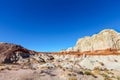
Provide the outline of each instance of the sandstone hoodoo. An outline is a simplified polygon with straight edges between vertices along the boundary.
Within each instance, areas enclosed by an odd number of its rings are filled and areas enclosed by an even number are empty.
[[[97,34],[94,34],[94,35],[90,37],[91,36],[87,36],[83,38],[81,38],[77,41],[76,45],[72,48],[67,50],[68,51],[76,51],[81,52],[90,51],[105,50],[115,50],[119,51],[120,49],[120,33],[117,32],[111,29],[106,29]]]

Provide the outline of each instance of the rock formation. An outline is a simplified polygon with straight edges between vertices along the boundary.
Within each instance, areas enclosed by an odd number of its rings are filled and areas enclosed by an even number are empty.
[[[98,34],[95,34],[92,36],[91,37],[89,36],[82,38],[79,39],[76,44],[73,48],[73,51],[80,51],[78,52],[91,51],[102,50],[111,49],[116,50],[120,50],[120,33],[117,32],[111,29],[107,29],[102,31]]]
[[[0,63],[10,63],[17,62],[21,56],[21,58],[26,58],[30,56],[30,54],[32,54],[36,52],[32,51],[26,49],[19,45],[12,44],[8,43],[2,43],[1,41],[0,46]]]
[[[29,50],[19,45],[7,43],[0,43],[0,80],[49,80],[47,79],[52,80],[119,80],[120,76],[120,34],[113,30],[103,30],[98,34],[92,35],[94,36],[82,38],[78,40],[75,47],[68,48],[67,50],[64,50],[60,52],[37,52]],[[3,75],[7,75],[8,76],[3,76]]]

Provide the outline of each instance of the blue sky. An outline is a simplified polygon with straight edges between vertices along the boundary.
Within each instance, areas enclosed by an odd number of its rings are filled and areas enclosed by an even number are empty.
[[[86,36],[90,36],[95,33],[97,33],[102,30],[105,29],[111,28],[116,30],[116,31],[120,32],[120,0],[0,0],[0,42],[7,42],[12,43],[19,44],[25,47],[26,48],[38,51],[59,51],[59,50],[74,46],[77,40],[82,37]]]

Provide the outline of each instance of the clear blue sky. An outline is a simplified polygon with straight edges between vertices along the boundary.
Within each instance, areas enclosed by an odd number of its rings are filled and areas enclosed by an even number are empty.
[[[120,0],[0,0],[0,42],[7,42],[11,43],[20,44],[26,48],[38,51],[59,51],[59,50],[74,46],[76,42],[79,38],[97,33],[103,29],[110,28],[120,31]]]

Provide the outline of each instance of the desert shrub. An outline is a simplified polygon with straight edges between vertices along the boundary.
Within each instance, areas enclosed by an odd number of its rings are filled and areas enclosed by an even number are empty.
[[[103,66],[104,66],[104,63],[102,62],[98,62]]]
[[[95,78],[96,78],[98,77],[94,75],[90,70],[87,70],[83,73],[86,75],[90,75],[94,77]]]
[[[110,77],[113,78],[117,78],[114,76]]]
[[[103,77],[108,78],[110,77],[108,75],[103,73],[104,74],[101,74]]]
[[[95,74],[99,74],[101,70],[101,69],[97,67],[96,68],[95,67],[93,71],[94,73]]]
[[[104,80],[111,80],[111,79],[107,74],[103,73],[101,74],[104,78]]]
[[[113,61],[117,62],[119,61],[115,60]]]
[[[12,68],[8,67],[5,68],[8,70],[12,70]]]
[[[24,80],[35,80],[32,78],[27,78]]]
[[[83,75],[85,74],[81,71],[77,71],[76,73],[79,74]]]
[[[68,80],[78,80],[76,74],[74,73],[68,73]]]
[[[83,73],[86,75],[94,75],[90,72],[92,71],[87,70]]]
[[[73,76],[75,77],[69,77],[68,80],[77,80],[77,77]]]
[[[120,80],[120,76],[117,76],[117,80]]]

